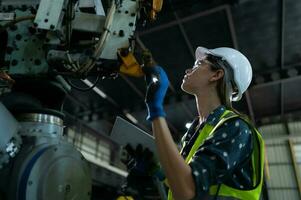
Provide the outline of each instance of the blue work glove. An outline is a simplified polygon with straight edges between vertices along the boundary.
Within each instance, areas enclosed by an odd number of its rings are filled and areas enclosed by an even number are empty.
[[[169,81],[167,76],[165,72],[161,66],[155,65],[156,66],[144,67],[142,69],[145,74],[145,78],[147,85],[147,90],[145,100],[148,112],[147,120],[152,121],[154,118],[159,117],[165,117],[166,115],[163,108],[163,103],[165,95],[169,85]]]

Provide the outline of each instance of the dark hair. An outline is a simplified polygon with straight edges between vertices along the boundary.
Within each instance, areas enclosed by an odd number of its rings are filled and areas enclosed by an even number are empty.
[[[232,96],[233,91],[237,92],[235,91],[236,87],[231,80],[233,79],[233,71],[229,69],[229,67],[224,66],[222,62],[219,62],[219,58],[215,58],[211,56],[207,57],[207,58],[210,63],[211,69],[212,71],[216,71],[220,69],[222,69],[224,71],[224,75],[222,78],[218,80],[216,89],[217,89],[218,96],[221,102],[221,104],[225,106],[227,110],[231,110],[232,111],[243,118],[247,119],[250,121],[248,116],[244,114],[241,113],[234,108],[233,109],[232,103],[230,97],[230,93]]]

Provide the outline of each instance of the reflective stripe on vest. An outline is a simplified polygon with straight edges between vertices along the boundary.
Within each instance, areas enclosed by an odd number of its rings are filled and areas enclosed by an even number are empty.
[[[209,125],[211,124],[206,124],[200,132],[185,161],[188,165],[191,162],[194,155],[199,148],[199,147],[203,145],[204,141],[213,135],[216,129],[228,120],[234,118],[239,118],[245,121],[249,126],[252,130],[253,144],[253,151],[251,157],[253,173],[253,189],[238,189],[228,186],[224,184],[220,184],[220,189],[218,190],[218,185],[212,185],[209,190],[209,196],[215,196],[218,191],[218,198],[219,197],[224,197],[236,199],[251,200],[258,200],[260,197],[263,181],[264,157],[264,153],[263,149],[264,147],[264,143],[260,134],[251,124],[248,120],[242,118],[236,114],[231,111],[227,110],[221,115],[219,122],[215,126]],[[171,190],[168,190],[168,200],[173,200]],[[181,151],[182,153],[183,147]]]

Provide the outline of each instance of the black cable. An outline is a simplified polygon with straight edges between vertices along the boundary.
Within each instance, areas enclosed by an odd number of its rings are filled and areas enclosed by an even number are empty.
[[[100,79],[100,74],[99,74],[96,79],[92,86],[91,86],[87,88],[85,88],[79,87],[75,85],[67,78],[66,77],[66,82],[74,89],[84,92],[86,92],[92,90],[98,83]]]
[[[221,186],[221,183],[219,183],[218,186],[214,199],[215,200],[217,200],[219,191]]]
[[[127,195],[125,191],[126,191],[127,184],[127,180],[125,180],[125,181],[120,187],[120,191],[123,196],[126,200],[130,200],[127,198]],[[122,186],[126,185],[125,186],[125,187]]]

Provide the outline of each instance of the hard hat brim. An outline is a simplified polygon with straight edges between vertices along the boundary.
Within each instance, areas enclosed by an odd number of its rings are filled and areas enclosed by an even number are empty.
[[[212,55],[216,55],[211,51],[209,51],[211,50],[204,47],[197,47],[196,51],[195,52],[195,59],[197,60],[201,60],[205,58],[208,54]]]

